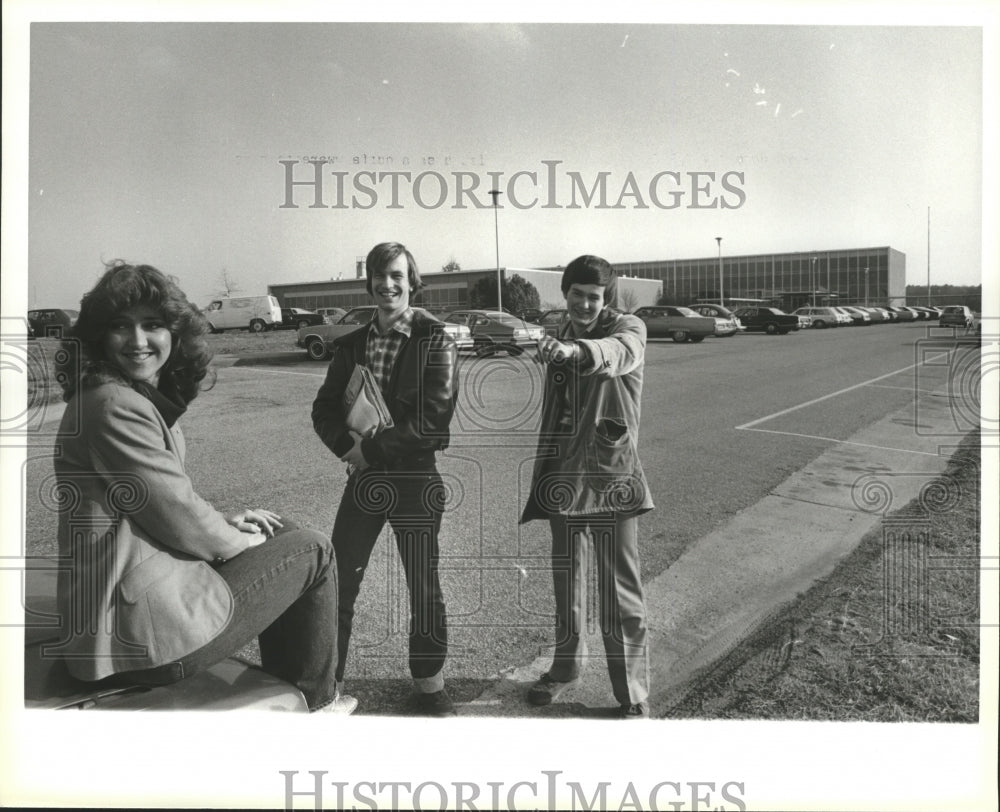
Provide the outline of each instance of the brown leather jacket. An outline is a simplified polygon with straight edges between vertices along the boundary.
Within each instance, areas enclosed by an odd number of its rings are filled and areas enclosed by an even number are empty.
[[[410,337],[404,341],[392,369],[386,402],[395,425],[362,442],[362,451],[372,467],[390,469],[425,468],[434,464],[436,451],[448,448],[449,428],[458,396],[457,351],[454,341],[444,330],[443,322],[422,311],[415,309]],[[334,351],[325,379],[312,405],[312,418],[315,431],[325,444],[336,454],[347,432],[343,407],[343,393],[356,364],[365,362],[366,341],[369,328],[368,324],[334,341]]]

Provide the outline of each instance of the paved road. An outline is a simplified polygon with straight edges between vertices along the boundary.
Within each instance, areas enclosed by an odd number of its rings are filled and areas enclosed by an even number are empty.
[[[978,384],[965,353],[949,352],[951,332],[919,325],[887,325],[800,333],[785,336],[743,335],[690,346],[651,340],[647,353],[641,452],[659,509],[641,520],[644,579],[652,582],[698,540],[712,533],[832,447],[912,404],[914,432],[920,432],[919,390],[939,390],[951,379],[955,442],[969,428],[978,407]],[[444,588],[449,607],[452,647],[448,671],[461,696],[474,697],[500,674],[533,661],[551,638],[551,592],[544,524],[517,525],[530,467],[541,389],[540,369],[529,356],[463,360],[463,392],[454,427],[454,442],[440,465],[453,494],[442,535]],[[195,401],[183,421],[189,447],[189,469],[198,489],[222,510],[256,505],[274,508],[325,531],[330,528],[344,481],[343,466],[324,449],[311,430],[309,406],[326,368],[296,355],[290,363],[228,366],[219,370],[218,386]],[[352,677],[370,712],[394,712],[405,695],[405,586],[390,543],[379,544],[360,599]],[[27,465],[28,552],[51,552],[54,523],[32,496],[51,465],[43,458]],[[880,455],[877,437],[865,442],[872,455]]]

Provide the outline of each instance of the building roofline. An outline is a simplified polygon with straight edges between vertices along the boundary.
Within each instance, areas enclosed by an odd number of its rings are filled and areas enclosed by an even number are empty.
[[[736,254],[727,254],[723,252],[722,259],[727,260],[772,256],[813,255],[819,256],[829,254],[852,252],[893,251],[904,253],[887,245],[878,246],[796,250],[795,251],[763,252]],[[685,262],[718,261],[719,258],[717,254],[694,257],[680,257],[672,259],[642,260],[624,260],[611,262],[612,266],[650,264],[672,262]],[[551,266],[545,270],[564,267],[562,266]]]

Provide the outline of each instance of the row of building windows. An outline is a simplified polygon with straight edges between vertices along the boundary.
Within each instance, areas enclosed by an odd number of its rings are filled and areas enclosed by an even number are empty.
[[[757,299],[789,309],[805,304],[891,304],[905,297],[905,255],[890,248],[877,248],[748,256],[722,257],[722,296],[726,299]],[[704,257],[698,259],[613,263],[620,276],[657,280],[662,283],[662,293],[678,303],[689,303],[700,299],[719,300],[719,258]],[[347,308],[370,303],[368,295],[357,280],[330,283],[332,289],[293,290],[281,291],[281,286],[274,287],[284,305],[311,309],[334,306]],[[469,290],[477,277],[466,275],[461,281],[440,279],[437,275],[427,275],[427,286],[414,298],[414,303],[436,312],[469,306]],[[561,273],[561,267],[545,269]]]
[[[722,258],[722,276],[723,292],[726,297],[769,299],[787,305],[803,302],[815,293],[822,299],[835,299],[841,303],[859,303],[885,301],[889,295],[889,272],[886,253],[857,253],[842,255],[821,254],[816,256],[778,257],[744,257]],[[717,298],[719,294],[719,260],[701,259],[692,261],[669,261],[615,264],[620,272],[633,276],[662,280],[665,293],[682,299]]]
[[[323,307],[339,307],[347,309],[357,306],[372,304],[368,292],[345,292],[333,294],[308,294],[288,293],[281,296],[284,306],[313,310]],[[414,304],[433,311],[443,311],[468,307],[468,294],[466,286],[442,288],[427,286],[412,300]]]

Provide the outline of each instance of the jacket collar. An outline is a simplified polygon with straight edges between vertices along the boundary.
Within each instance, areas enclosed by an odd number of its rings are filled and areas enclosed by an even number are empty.
[[[143,381],[133,381],[131,385],[133,389],[148,399],[158,411],[168,427],[172,427],[180,416],[186,411],[186,406],[176,391],[170,392],[171,387],[165,385],[161,388],[156,388]]]

